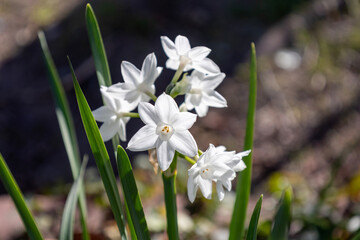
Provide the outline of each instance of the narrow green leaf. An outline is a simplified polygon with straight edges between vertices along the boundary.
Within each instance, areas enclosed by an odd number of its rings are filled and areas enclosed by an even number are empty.
[[[100,29],[94,12],[89,2],[86,7],[86,11],[85,16],[87,29],[91,48],[92,54],[94,59],[95,65],[98,81],[100,86],[111,86],[112,84],[111,76],[107,58],[105,49],[101,35]],[[115,157],[117,154],[117,146],[120,145],[118,133],[117,135],[116,133],[112,140]]]
[[[257,230],[258,222],[260,215],[262,203],[263,196],[262,194],[257,202],[252,214],[251,220],[250,221],[246,238],[246,240],[256,240],[257,238]]]
[[[244,229],[244,225],[246,218],[247,207],[249,198],[251,185],[252,163],[252,151],[248,156],[243,159],[247,168],[243,171],[239,173],[238,177],[235,204],[230,226],[230,233],[229,238],[230,240],[241,239],[243,235]],[[256,102],[257,88],[257,79],[256,56],[255,46],[252,42],[251,47],[250,79],[249,96],[246,129],[244,148],[244,150],[248,150],[253,148],[253,139],[255,119]]]
[[[78,178],[79,171],[80,167],[80,156],[76,133],[71,113],[64,89],[63,88],[60,78],[48,47],[44,33],[41,31],[37,34],[40,42],[49,76],[49,80],[51,89],[55,103],[56,107],[56,113],[60,128],[63,140],[70,164],[74,180]],[[90,238],[87,228],[86,223],[86,218],[87,214],[85,192],[82,186],[80,189],[81,193],[79,199],[80,210],[83,240],[89,240]]]
[[[288,239],[288,230],[290,225],[291,215],[291,207],[292,195],[292,191],[290,187],[288,187],[288,188],[284,190],[283,195],[280,201],[279,207],[275,216],[274,222],[269,239],[270,240],[284,240]]]
[[[76,78],[70,59],[68,59],[72,74],[74,86],[78,103],[80,113],[90,146],[95,159],[96,163],[98,169],[102,180],[116,221],[121,235],[122,239],[126,239],[126,235],[125,228],[122,216],[123,216],[120,198],[114,174],[109,157],[108,153],[106,149],[99,130],[90,108]]]
[[[121,182],[123,189],[124,194],[126,203],[132,220],[133,226],[135,230],[137,238],[140,239],[150,239],[150,237],[142,205],[139,195],[132,169],[128,156],[125,150],[120,146],[118,146],[117,159],[117,165]]]
[[[32,240],[42,240],[43,238],[40,232],[37,227],[33,217],[31,213],[27,207],[22,194],[5,161],[2,155],[0,153],[0,178],[4,185],[7,191],[11,197],[23,222],[29,237]]]
[[[98,79],[100,85],[109,86],[113,83],[112,82],[109,68],[105,50],[98,23],[94,12],[89,2],[86,7],[85,19],[91,48],[92,54],[94,58],[95,66]]]
[[[88,161],[88,157],[84,157],[83,163],[82,163],[78,177],[75,182],[74,182],[66,201],[62,217],[59,240],[73,240],[74,233],[73,232],[74,224],[74,220],[76,209],[76,203],[78,202],[78,198],[81,192],[81,188],[83,184],[83,179],[86,167]]]

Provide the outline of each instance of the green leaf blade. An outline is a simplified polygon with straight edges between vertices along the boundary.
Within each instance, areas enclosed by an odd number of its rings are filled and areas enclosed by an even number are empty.
[[[246,238],[246,240],[256,240],[257,238],[257,230],[258,222],[260,215],[262,203],[263,196],[262,194],[257,202],[252,214],[251,220],[250,221]]]
[[[57,70],[48,47],[44,33],[41,30],[38,35],[45,61],[45,64],[48,71],[50,85],[56,108],[56,113],[62,137],[68,157],[74,180],[78,178],[80,167],[80,153],[77,140],[76,133],[73,120],[65,92],[63,87]],[[86,222],[87,210],[85,193],[83,187],[81,187],[81,193],[79,199],[83,240],[89,240],[90,238],[87,227]]]
[[[100,85],[106,86],[110,86],[112,83],[110,72],[109,68],[106,54],[99,26],[94,12],[89,2],[86,7],[85,19],[91,48],[92,54],[94,58],[95,66],[98,79]]]
[[[148,239],[150,240],[150,236],[145,217],[142,205],[136,184],[131,165],[127,154],[125,150],[120,146],[118,146],[117,159],[117,164],[120,178],[124,193],[125,199],[137,237],[140,239]]]
[[[116,221],[121,235],[122,239],[126,239],[125,226],[123,220],[123,213],[119,193],[117,186],[115,176],[111,164],[109,156],[97,125],[90,108],[84,95],[80,87],[69,59],[69,64],[71,69],[76,96],[78,103],[80,113],[83,123],[90,147],[94,156],[96,163],[98,169],[106,191]]]
[[[26,204],[23,196],[5,161],[2,155],[0,153],[0,178],[4,185],[7,191],[11,197],[24,224],[29,237],[32,240],[44,240],[35,222],[33,217]]]
[[[275,216],[274,222],[269,239],[270,240],[284,240],[288,239],[288,230],[290,225],[291,217],[291,207],[292,195],[292,191],[290,187],[288,187],[288,188],[284,190],[283,195],[280,201],[279,207]]]
[[[61,223],[59,240],[73,240],[74,232],[73,234],[74,224],[74,220],[76,208],[76,203],[77,203],[79,198],[78,198],[81,193],[81,191],[83,184],[83,179],[85,171],[85,170],[88,160],[87,158],[84,158],[78,177],[74,183],[67,198],[64,209]]]
[[[244,231],[244,226],[246,218],[247,208],[248,203],[250,194],[251,183],[252,167],[252,151],[248,156],[243,159],[246,166],[245,170],[239,173],[238,177],[235,203],[232,217],[230,227],[230,232],[229,239],[232,240],[241,239],[243,235]],[[257,89],[257,78],[256,55],[255,46],[253,42],[251,46],[250,79],[249,97],[247,118],[245,140],[244,146],[244,150],[253,149],[253,140],[255,120],[256,101]]]

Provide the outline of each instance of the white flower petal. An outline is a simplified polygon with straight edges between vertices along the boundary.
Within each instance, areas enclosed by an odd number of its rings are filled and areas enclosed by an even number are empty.
[[[206,116],[209,107],[205,104],[201,104],[197,106],[195,106],[196,113],[197,113],[199,117],[203,117]]]
[[[168,69],[177,70],[180,64],[180,61],[178,60],[171,59],[169,58],[166,62],[166,66]]]
[[[175,44],[178,55],[185,55],[190,51],[191,47],[189,41],[185,36],[179,35],[175,38]]]
[[[216,188],[219,200],[221,201],[223,200],[225,195],[225,191],[224,191],[222,183],[219,181],[216,183]]]
[[[104,142],[108,141],[109,140],[118,132],[119,128],[118,123],[116,121],[112,121],[110,122],[106,122],[102,124],[100,128],[100,132]]]
[[[226,147],[222,145],[218,146],[217,145],[216,149],[218,153],[224,152],[226,149]]]
[[[163,141],[159,139],[158,140],[156,144],[157,158],[159,165],[162,171],[166,171],[169,167],[173,159],[175,152],[175,150],[168,141]]]
[[[240,160],[232,169],[237,172],[242,171],[247,168],[246,167],[246,166],[243,160]]]
[[[200,46],[199,47],[195,47],[191,49],[188,53],[188,56],[194,61],[200,61],[204,59],[204,58],[208,56],[211,51],[212,50],[206,47]]]
[[[245,156],[248,156],[251,152],[251,150],[247,150],[236,154],[235,157],[237,157],[241,159]]]
[[[216,91],[212,90],[212,91],[208,93],[204,92],[202,96],[202,102],[209,106],[219,108],[227,107],[227,102],[225,98]]]
[[[111,110],[116,111],[116,109],[115,98],[108,92],[108,88],[104,86],[101,86],[100,91],[104,101],[105,106],[109,107]]]
[[[226,164],[232,161],[233,161],[235,155],[235,151],[227,151],[221,152],[219,153],[216,149],[216,159],[214,161],[218,162],[222,164]]]
[[[172,125],[176,132],[177,131],[183,131],[191,128],[196,121],[197,115],[192,113],[186,112],[181,112],[175,115],[174,116],[170,124]]]
[[[93,111],[92,112],[93,115],[96,121],[103,122],[109,121],[116,118],[116,114],[110,108],[106,106],[103,106]]]
[[[178,59],[179,57],[177,53],[176,48],[174,42],[170,40],[167,36],[161,36],[161,43],[165,53],[170,59]]]
[[[140,129],[139,130],[131,139],[128,144],[127,148],[132,151],[142,151],[154,148],[156,147],[156,142],[158,138],[158,135],[156,135],[156,127],[151,125],[146,125]]]
[[[116,120],[117,123],[119,127],[118,132],[119,136],[121,140],[122,141],[126,141],[126,127],[125,127],[126,125],[124,121],[122,121],[124,120],[120,118]]]
[[[127,92],[125,95],[124,99],[131,104],[137,104],[135,105],[139,104],[139,103],[141,99],[141,94],[142,96],[141,92],[140,92],[136,90],[132,90],[132,91]]]
[[[195,180],[199,186],[201,191],[203,195],[206,199],[211,199],[212,191],[212,181],[208,179],[204,179],[200,176],[198,176]]]
[[[168,141],[172,146],[172,147],[180,153],[190,157],[194,157],[197,153],[198,149],[195,140],[191,134],[188,130],[184,131],[180,131],[182,132],[175,131]]]
[[[156,68],[157,72],[156,78],[162,73],[163,67],[158,67]]]
[[[216,74],[220,72],[220,68],[210,59],[208,58],[206,58],[200,61],[194,61],[192,64],[194,69],[195,69],[206,74]]]
[[[124,82],[128,83],[132,83],[136,86],[139,82],[140,76],[140,70],[135,67],[132,63],[125,61],[124,60],[121,64],[121,72],[124,79]]]
[[[170,124],[171,119],[174,114],[179,113],[179,110],[177,105],[173,98],[168,95],[164,93],[158,97],[156,102],[155,103],[155,109],[160,121],[164,122],[162,123]]]
[[[191,175],[189,175],[187,185],[187,189],[188,197],[191,203],[193,203],[196,197],[196,193],[198,189],[198,185],[196,185],[194,181],[194,177]]]
[[[214,167],[212,168],[214,169],[213,174],[214,179],[218,179],[222,180],[230,178],[232,179],[235,178],[236,175],[234,171],[228,166],[224,164],[214,164],[210,166]]]
[[[140,102],[138,109],[139,114],[142,121],[146,124],[156,126],[159,121],[159,120],[156,114],[155,108],[152,104],[144,102]]]
[[[154,53],[150,53],[152,54],[148,54],[143,63],[141,71],[141,77],[142,81],[146,83],[148,85],[152,85],[158,75],[157,66],[157,61],[156,57]]]
[[[208,75],[202,79],[204,80],[201,83],[202,88],[205,89],[215,89],[224,79],[226,75],[224,73],[221,73],[213,75]]]
[[[214,174],[214,179],[218,180],[219,181],[223,181],[221,182],[226,183],[228,181],[232,181],[236,176],[236,172],[231,169],[227,170],[226,172],[222,173],[222,175],[218,176],[216,173],[216,177]],[[231,188],[231,185],[230,186]]]
[[[193,83],[193,82],[197,82],[201,83],[205,77],[205,74],[202,72],[195,70],[191,73],[191,76],[189,77],[189,81]]]
[[[190,93],[186,95],[190,96],[189,97],[188,101],[195,107],[200,105],[202,102],[202,94],[192,94]]]
[[[189,111],[195,108],[196,107],[192,104],[191,100],[192,94],[186,94],[185,97],[185,102],[187,110],[189,110]]]

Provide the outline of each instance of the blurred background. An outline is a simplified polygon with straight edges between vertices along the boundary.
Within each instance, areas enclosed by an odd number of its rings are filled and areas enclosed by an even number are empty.
[[[100,25],[114,83],[123,81],[120,70],[121,60],[129,61],[139,68],[147,54],[155,52],[160,66],[164,66],[167,58],[161,47],[160,36],[167,36],[173,40],[180,34],[188,37],[192,46],[206,46],[213,50],[210,56],[227,76],[217,90],[228,100],[228,109],[211,109],[207,116],[198,120],[191,130],[200,148],[205,151],[209,143],[226,146],[228,150],[242,151],[247,107],[250,43],[255,42],[258,58],[258,95],[253,156],[253,182],[249,213],[260,194],[264,194],[258,239],[264,239],[270,231],[272,217],[282,190],[290,184],[294,190],[293,217],[288,239],[348,239],[360,229],[360,86],[359,82],[360,62],[360,2],[356,0],[251,0],[193,1],[96,0],[91,2]],[[71,172],[59,129],[42,54],[37,37],[37,30],[44,30],[48,43],[64,85],[72,111],[82,154],[89,154],[90,160],[86,178],[89,214],[88,222],[93,239],[118,239],[119,235],[100,182],[79,115],[66,56],[70,56],[82,88],[92,110],[101,107],[101,99],[85,25],[85,0],[0,0],[0,150],[24,193],[44,235],[49,239],[57,239],[62,210],[72,182]],[[219,202],[216,197],[210,201],[200,197],[191,205],[186,196],[187,163],[179,161],[178,193],[179,225],[182,239],[226,239],[234,198],[234,192],[227,193],[223,202]],[[166,239],[161,176],[154,174],[145,154],[129,153],[132,159],[138,186],[153,239]],[[1,184],[0,192],[0,239],[26,239],[23,226],[9,198]],[[165,69],[156,83],[157,95],[164,90],[175,71]],[[127,126],[128,139],[142,126],[141,121],[132,119]]]

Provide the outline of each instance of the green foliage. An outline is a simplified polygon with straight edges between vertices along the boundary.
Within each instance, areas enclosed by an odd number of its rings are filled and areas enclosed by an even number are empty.
[[[233,240],[241,238],[243,234],[248,202],[250,193],[251,182],[252,162],[252,152],[246,157],[244,157],[244,162],[247,168],[243,171],[239,173],[238,178],[236,194],[236,199],[233,213],[230,226],[230,232],[229,239]],[[257,79],[256,56],[255,46],[252,42],[251,47],[250,77],[249,97],[247,118],[246,129],[245,141],[244,146],[244,150],[252,149],[253,145],[253,139],[255,119],[256,102],[257,86]]]
[[[83,179],[88,159],[89,158],[85,157],[82,164],[78,177],[74,183],[71,189],[67,199],[65,205],[62,217],[59,240],[73,240],[73,236],[74,220],[76,209],[76,203],[78,202],[78,198],[81,192],[82,187],[83,183]]]
[[[257,230],[258,222],[260,215],[262,203],[263,196],[262,194],[257,202],[252,215],[249,225],[247,233],[246,240],[256,240],[257,238]]]
[[[98,77],[99,85],[110,86],[112,83],[110,72],[107,59],[105,50],[98,23],[94,12],[90,4],[87,4],[85,17],[91,49],[95,64],[97,76]]]
[[[288,230],[290,225],[291,217],[291,209],[292,195],[292,191],[290,187],[289,187],[284,190],[283,195],[280,201],[278,209],[274,219],[274,221],[269,239],[270,240],[283,240],[288,239]]]
[[[68,157],[74,179],[78,178],[80,167],[80,156],[74,123],[64,89],[63,89],[59,75],[53,60],[47,44],[45,36],[43,32],[39,32],[38,37],[40,42],[49,76],[49,80],[51,89],[56,107],[56,113],[59,124],[62,137]],[[86,215],[87,215],[85,194],[84,190],[82,186],[80,186],[80,195],[79,200],[81,219],[82,231],[83,231],[82,235],[84,240],[90,239],[86,224]]]
[[[100,173],[101,178],[103,182],[106,192],[110,202],[111,207],[121,235],[122,239],[127,239],[123,219],[123,215],[121,203],[119,193],[117,187],[116,181],[109,157],[108,153],[95,120],[92,114],[91,110],[81,89],[78,82],[71,64],[70,59],[69,61],[70,66],[72,73],[74,86],[78,103],[80,113],[87,136],[90,146],[96,162],[97,167]]]
[[[8,167],[2,155],[0,153],[0,178],[4,185],[7,191],[11,197],[24,224],[29,237],[32,240],[42,240],[43,238],[37,226],[31,213],[26,205],[24,198],[19,188]]]
[[[129,158],[124,149],[120,146],[118,146],[117,159],[117,165],[121,182],[123,189],[126,203],[130,214],[134,229],[138,238],[141,239],[150,239],[150,237],[142,205],[139,195],[135,180]]]

